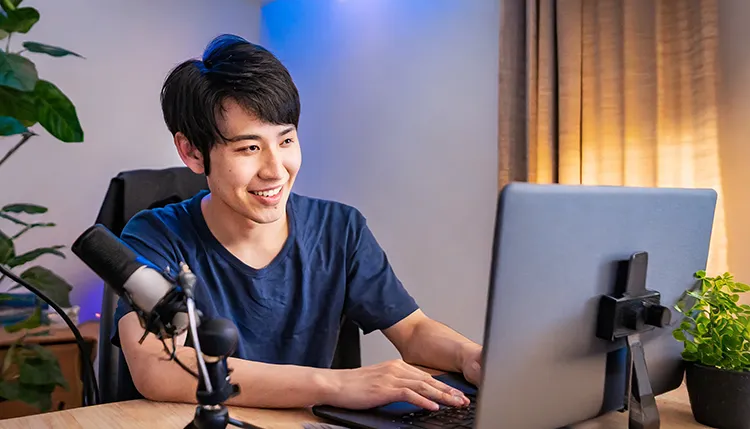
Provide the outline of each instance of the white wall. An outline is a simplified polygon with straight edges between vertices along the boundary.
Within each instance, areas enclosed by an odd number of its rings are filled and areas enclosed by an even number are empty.
[[[499,0],[277,0],[262,7],[261,42],[277,54],[289,68],[301,92],[303,106],[300,132],[304,163],[295,190],[305,194],[334,199],[354,205],[364,213],[401,279],[429,315],[433,316],[475,340],[482,341],[497,188],[497,105]],[[374,334],[364,339],[363,358],[366,364],[398,356],[381,334]]]
[[[59,223],[57,228],[31,232],[19,243],[20,251],[43,245],[60,244],[70,245],[80,233],[94,221],[111,177],[124,170],[140,168],[159,168],[182,164],[175,151],[161,115],[159,93],[164,77],[172,67],[182,60],[200,55],[209,40],[221,33],[235,33],[254,41],[259,39],[260,0],[171,0],[147,1],[52,0],[25,0],[23,5],[36,7],[41,13],[41,21],[24,37],[19,37],[12,46],[19,48],[21,40],[31,40],[61,46],[85,56],[85,60],[71,57],[54,58],[32,53],[41,78],[52,81],[75,103],[85,134],[83,144],[64,144],[52,138],[39,125],[33,128],[42,135],[33,139],[0,168],[0,203],[25,202],[47,205],[50,210],[45,219]],[[48,256],[39,260],[75,285],[71,299],[82,306],[81,319],[91,318],[99,309],[101,298],[101,282],[68,250],[66,260]],[[0,142],[0,157],[15,142],[15,138],[3,138]],[[9,228],[2,222],[0,228]]]

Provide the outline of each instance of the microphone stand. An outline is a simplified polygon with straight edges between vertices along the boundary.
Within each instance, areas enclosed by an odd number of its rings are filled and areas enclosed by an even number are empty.
[[[193,291],[197,279],[186,264],[180,263],[181,270],[177,280],[185,292],[188,314],[190,335],[195,349],[199,372],[198,385],[196,394],[198,403],[193,420],[184,429],[224,429],[229,425],[249,429],[263,429],[230,417],[224,402],[239,393],[239,386],[231,383],[227,359],[234,351],[238,342],[238,332],[236,327],[229,319],[219,318],[202,320],[198,327]]]

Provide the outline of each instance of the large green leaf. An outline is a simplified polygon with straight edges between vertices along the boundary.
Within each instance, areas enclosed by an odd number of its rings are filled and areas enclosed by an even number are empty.
[[[14,244],[11,238],[1,231],[0,232],[0,264],[5,265],[8,260],[12,259],[15,255]]]
[[[10,54],[0,51],[0,86],[5,86],[22,91],[34,91],[39,78],[35,64],[27,58],[17,54]]]
[[[40,15],[36,9],[29,7],[26,7],[13,10],[6,10],[7,15],[0,14],[0,29],[4,30],[8,32],[26,33],[39,21]]]
[[[0,115],[12,117],[18,119],[27,127],[34,125],[37,121],[37,113],[34,98],[34,93],[21,91],[5,86],[0,86]]]
[[[35,99],[35,105],[37,110],[39,123],[51,134],[63,142],[82,142],[84,137],[82,129],[78,119],[75,107],[69,99],[53,84],[44,80],[39,80],[34,91]]]
[[[51,395],[54,390],[55,386],[51,384],[38,386],[20,383],[20,395],[19,400],[20,400],[38,408],[42,412],[46,412],[52,410],[52,399]]]
[[[26,132],[29,130],[17,119],[12,117],[4,116],[0,116],[0,136],[7,136],[21,134]]]
[[[0,396],[9,401],[20,401],[37,408],[43,412],[51,410],[52,406],[52,399],[51,395],[56,386],[54,384],[38,385],[32,385],[21,383],[16,379],[11,381],[4,381],[0,382]]]
[[[0,211],[5,212],[18,213],[37,214],[41,214],[46,213],[48,209],[45,207],[33,204],[21,203],[17,204],[9,204],[3,207]]]
[[[57,245],[52,247],[39,248],[29,251],[10,259],[7,263],[8,266],[12,268],[23,265],[34,260],[43,255],[50,254],[61,257],[62,258],[66,258],[65,254],[58,250],[66,247],[61,245]]]
[[[28,51],[38,53],[43,53],[55,57],[61,57],[69,55],[76,56],[81,58],[85,58],[75,52],[59,47],[40,43],[36,42],[26,41],[22,44]]]
[[[19,379],[22,384],[41,386],[49,385],[53,385],[53,389],[58,385],[68,389],[68,385],[62,374],[57,360],[53,354],[51,359],[37,357],[26,359],[21,366]]]
[[[62,307],[67,308],[71,307],[69,296],[72,286],[63,279],[48,269],[40,266],[34,266],[24,271],[20,276],[21,279],[25,280],[42,291],[52,300]],[[13,289],[18,288],[18,286],[14,286]]]

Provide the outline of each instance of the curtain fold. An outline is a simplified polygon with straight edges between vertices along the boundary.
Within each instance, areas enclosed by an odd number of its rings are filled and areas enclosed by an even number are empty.
[[[509,0],[502,3],[501,13],[499,102],[499,187],[511,181],[571,184],[714,188],[719,194],[709,259],[709,270],[726,271],[726,237],[719,161],[717,88],[718,84],[718,0]]]

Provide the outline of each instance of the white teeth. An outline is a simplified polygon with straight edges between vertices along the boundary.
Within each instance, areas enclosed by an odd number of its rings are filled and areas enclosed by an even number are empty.
[[[251,193],[261,196],[266,197],[270,197],[274,196],[280,192],[282,188],[283,187],[280,187],[275,189],[267,191],[251,191]]]

